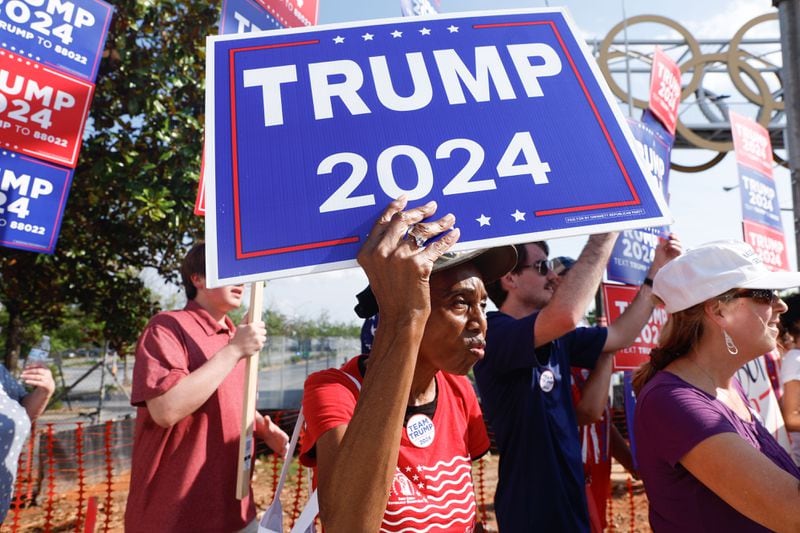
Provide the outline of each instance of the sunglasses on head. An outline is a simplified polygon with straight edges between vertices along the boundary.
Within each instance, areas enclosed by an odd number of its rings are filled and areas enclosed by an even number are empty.
[[[730,298],[750,298],[757,303],[769,305],[774,305],[780,298],[778,291],[769,289],[743,289],[733,294]]]
[[[554,269],[554,265],[552,260],[540,260],[528,265],[523,265],[522,268],[530,268],[532,269],[542,276],[546,276],[548,273]]]

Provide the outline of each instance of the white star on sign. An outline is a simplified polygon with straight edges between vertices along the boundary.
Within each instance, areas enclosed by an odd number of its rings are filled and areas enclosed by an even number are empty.
[[[370,33],[364,33],[366,34],[362,35],[362,39],[365,41],[369,41],[373,40],[374,35]]]
[[[394,30],[396,31],[391,32],[392,37],[395,38],[399,38],[401,37],[403,32],[398,30]]]
[[[517,209],[511,216],[515,219],[515,222],[524,221],[525,221],[525,213],[521,212]]]
[[[453,25],[452,25],[447,28],[450,33],[455,33],[459,31],[459,28]]]
[[[429,28],[423,27],[423,28],[419,30],[420,34],[424,36],[426,35],[430,35],[431,31]]]
[[[414,475],[412,479],[415,481],[418,481],[419,479],[420,478],[416,475]]]
[[[482,214],[479,218],[475,219],[480,225],[480,227],[487,226],[491,225],[490,224],[491,217],[488,217]]]
[[[410,466],[407,466],[406,469],[407,472],[410,472],[412,470]]]
[[[344,42],[345,38],[337,35],[333,40],[334,43],[337,44],[341,44]]]

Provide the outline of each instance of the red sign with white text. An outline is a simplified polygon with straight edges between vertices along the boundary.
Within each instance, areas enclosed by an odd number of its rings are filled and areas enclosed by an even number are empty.
[[[732,134],[737,163],[747,166],[767,176],[772,177],[772,149],[768,131],[760,124],[748,118],[733,112],[729,113]]]
[[[94,84],[68,75],[0,48],[0,147],[72,168],[76,166],[86,120],[94,90]]]
[[[649,109],[662,123],[671,135],[675,135],[678,113],[678,108],[681,98],[681,75],[679,66],[656,46],[653,58],[650,86]]]
[[[318,0],[255,0],[262,6],[284,27],[298,27],[315,25],[317,23],[318,11]]]
[[[745,241],[749,243],[759,255],[767,267],[774,271],[788,271],[790,267],[778,200],[772,175],[772,148],[768,131],[760,124],[753,120],[730,111],[731,130],[740,179],[740,189],[742,193],[743,217],[743,232]]]
[[[744,220],[743,224],[744,240],[749,243],[758,254],[766,266],[773,271],[790,271],[790,266],[783,232],[764,225],[758,224],[752,221]]]
[[[657,306],[653,311],[646,325],[641,330],[640,334],[630,346],[622,350],[617,351],[614,358],[614,370],[633,370],[649,359],[649,354],[652,348],[656,347],[659,337],[667,318],[667,313],[663,307]],[[604,309],[609,324],[613,323],[624,311],[633,300],[640,288],[636,286],[606,284],[602,284]]]

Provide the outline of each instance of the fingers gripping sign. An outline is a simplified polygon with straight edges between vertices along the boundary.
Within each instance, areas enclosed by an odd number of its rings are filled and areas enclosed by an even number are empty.
[[[414,309],[429,310],[430,300],[428,281],[435,261],[458,241],[461,232],[454,227],[455,218],[451,213],[427,223],[422,221],[434,215],[437,207],[435,201],[406,210],[407,200],[403,195],[396,200],[392,201],[376,222],[358,256],[358,260],[368,277],[382,314],[394,311],[405,314]],[[427,242],[440,236],[437,241]],[[405,298],[396,298],[401,293]]]
[[[666,239],[660,239],[659,245],[656,248],[653,261],[653,267],[655,267],[656,271],[665,264],[676,257],[680,256],[683,252],[682,243],[675,233],[670,233]]]
[[[428,223],[418,222],[409,226],[404,240],[408,242],[414,247],[418,249],[424,248],[429,240],[451,229],[455,221],[455,217],[451,214],[448,214],[438,220]],[[434,261],[447,250],[440,250],[438,255],[432,260]],[[454,240],[448,247],[452,246],[455,242]]]
[[[263,321],[257,320],[253,322],[242,322],[237,328],[230,344],[237,347],[241,353],[241,358],[250,357],[260,352],[266,340],[266,327]],[[244,319],[249,321],[249,318]]]

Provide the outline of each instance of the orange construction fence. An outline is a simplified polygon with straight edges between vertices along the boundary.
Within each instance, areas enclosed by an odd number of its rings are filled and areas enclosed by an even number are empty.
[[[134,418],[126,418],[95,425],[75,421],[41,423],[35,426],[19,459],[15,491],[8,514],[0,529],[0,533],[31,531],[56,532],[123,531],[123,520],[128,488],[134,424]],[[649,531],[647,523],[647,502],[640,484],[616,467],[606,511],[608,530],[628,532]],[[497,531],[493,506],[497,461],[496,456],[489,455],[474,464],[473,476],[478,507],[477,516],[485,531]],[[257,507],[262,510],[268,506],[274,495],[282,461],[273,454],[261,454],[256,462],[253,483]],[[301,512],[307,496],[308,484],[307,469],[298,464],[291,470],[292,478],[285,486],[281,499],[287,515],[285,527],[290,528]],[[270,413],[274,420],[290,430],[297,415],[296,411]]]

